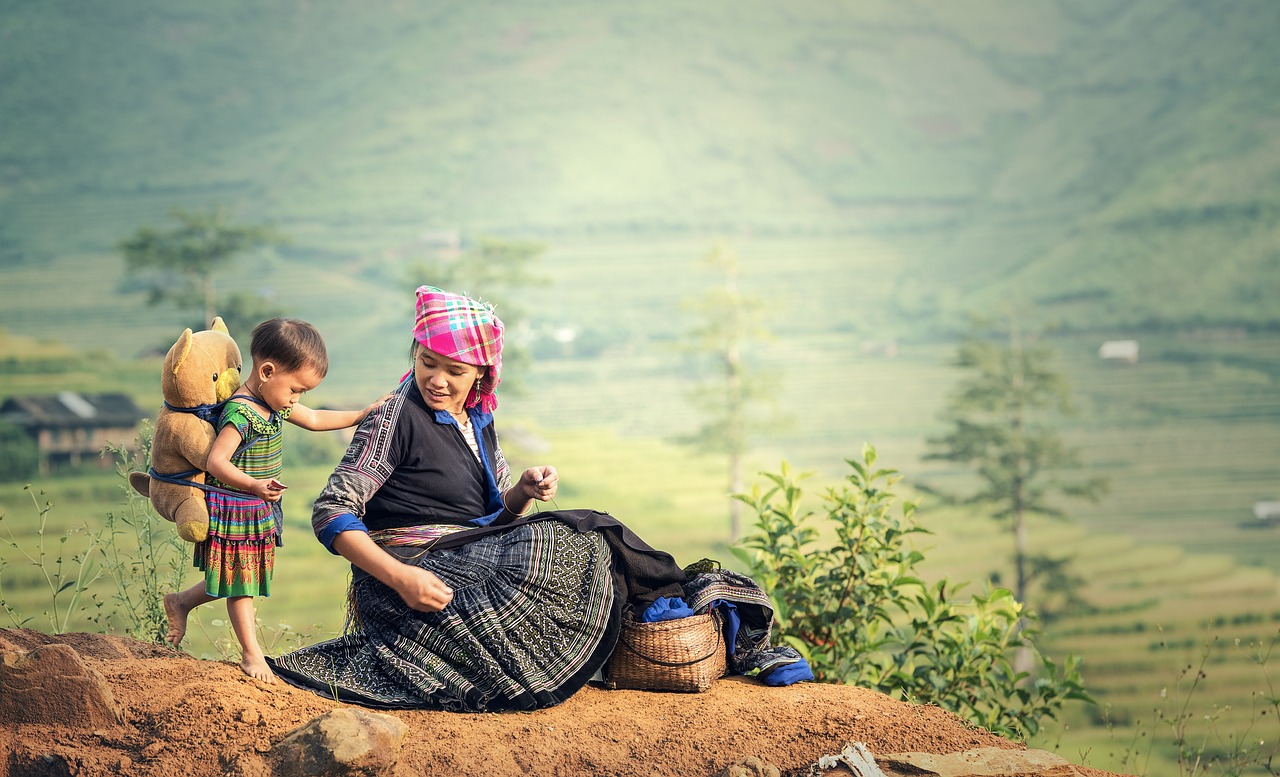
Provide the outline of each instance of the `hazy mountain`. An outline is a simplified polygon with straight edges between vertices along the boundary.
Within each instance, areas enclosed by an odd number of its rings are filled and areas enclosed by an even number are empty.
[[[42,262],[65,253],[107,254],[119,238],[177,205],[230,204],[247,220],[273,222],[295,239],[288,256],[319,264],[416,243],[425,231],[441,229],[539,238],[723,233],[789,236],[871,234],[897,246],[894,299],[904,315],[933,317],[1018,299],[1075,328],[1210,325],[1280,326],[1280,264],[1275,217],[1280,205],[1280,3],[1167,0],[1027,2],[599,2],[345,3],[331,1],[179,3],[144,0],[96,3],[4,1],[0,9],[0,267]]]

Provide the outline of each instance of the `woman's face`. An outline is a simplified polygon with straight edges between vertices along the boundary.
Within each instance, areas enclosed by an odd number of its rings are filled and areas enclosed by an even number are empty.
[[[461,414],[466,400],[475,384],[485,376],[485,368],[457,361],[418,345],[414,351],[414,380],[427,406],[434,410],[445,410],[454,414]]]

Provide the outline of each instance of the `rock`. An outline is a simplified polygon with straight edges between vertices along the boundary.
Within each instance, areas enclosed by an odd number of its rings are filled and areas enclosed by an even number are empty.
[[[257,754],[240,754],[233,757],[229,766],[225,773],[229,777],[272,777],[271,769],[267,761]]]
[[[7,765],[0,762],[0,766],[6,767],[4,773],[10,777],[72,777],[74,772],[71,766],[61,754],[47,752],[39,753],[20,748],[10,754]]]
[[[7,652],[0,654],[0,722],[11,724],[30,723],[89,729],[121,725],[124,715],[116,703],[109,686],[101,674],[87,666],[75,650],[64,644],[48,644],[28,652]]]
[[[1041,750],[1023,750],[992,748],[981,748],[948,754],[900,753],[872,755],[855,742],[845,747],[840,756],[825,756],[809,768],[810,777],[839,777],[844,774],[860,777],[974,777],[1080,777],[1081,773],[1069,762],[1057,755]]]
[[[779,777],[780,771],[776,765],[764,762],[756,756],[747,756],[736,761],[717,773],[713,777]]]
[[[407,728],[403,722],[392,716],[348,708],[339,708],[319,716],[289,734],[271,750],[277,773],[282,777],[306,777],[317,774],[334,775],[360,775],[368,777],[391,775],[399,758],[400,746],[406,736]]]
[[[901,753],[876,756],[877,762],[889,777],[903,775],[949,777],[1080,777],[1081,773],[1070,762],[1058,755],[1041,750],[1016,750],[993,748],[981,748],[950,754]]]

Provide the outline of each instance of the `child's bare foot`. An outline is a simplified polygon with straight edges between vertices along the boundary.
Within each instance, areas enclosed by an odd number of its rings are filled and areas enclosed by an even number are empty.
[[[185,636],[190,608],[183,605],[179,595],[175,593],[165,594],[163,601],[165,613],[168,621],[168,631],[165,640],[176,648]]]
[[[264,657],[260,656],[255,658],[243,657],[239,667],[248,675],[257,680],[268,683],[275,683],[276,679],[274,674],[266,662]]]

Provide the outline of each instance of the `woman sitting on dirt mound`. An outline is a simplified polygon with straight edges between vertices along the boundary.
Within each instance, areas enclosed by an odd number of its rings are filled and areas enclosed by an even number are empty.
[[[669,554],[652,549],[613,517],[589,510],[555,510],[524,517],[534,500],[551,501],[558,489],[558,475],[552,466],[526,468],[514,482],[498,444],[493,419],[501,367],[503,325],[488,305],[429,286],[418,288],[411,370],[389,400],[361,424],[346,454],[315,503],[312,522],[319,541],[354,565],[346,635],[268,661],[275,672],[286,680],[342,701],[381,707],[419,707],[475,712],[552,706],[570,697],[605,665],[617,642],[622,618],[669,597],[732,603],[737,629],[728,636],[730,671],[784,674],[772,670],[803,663],[793,649],[768,647],[771,612],[767,597],[748,579],[725,570],[699,574],[691,581]]]

